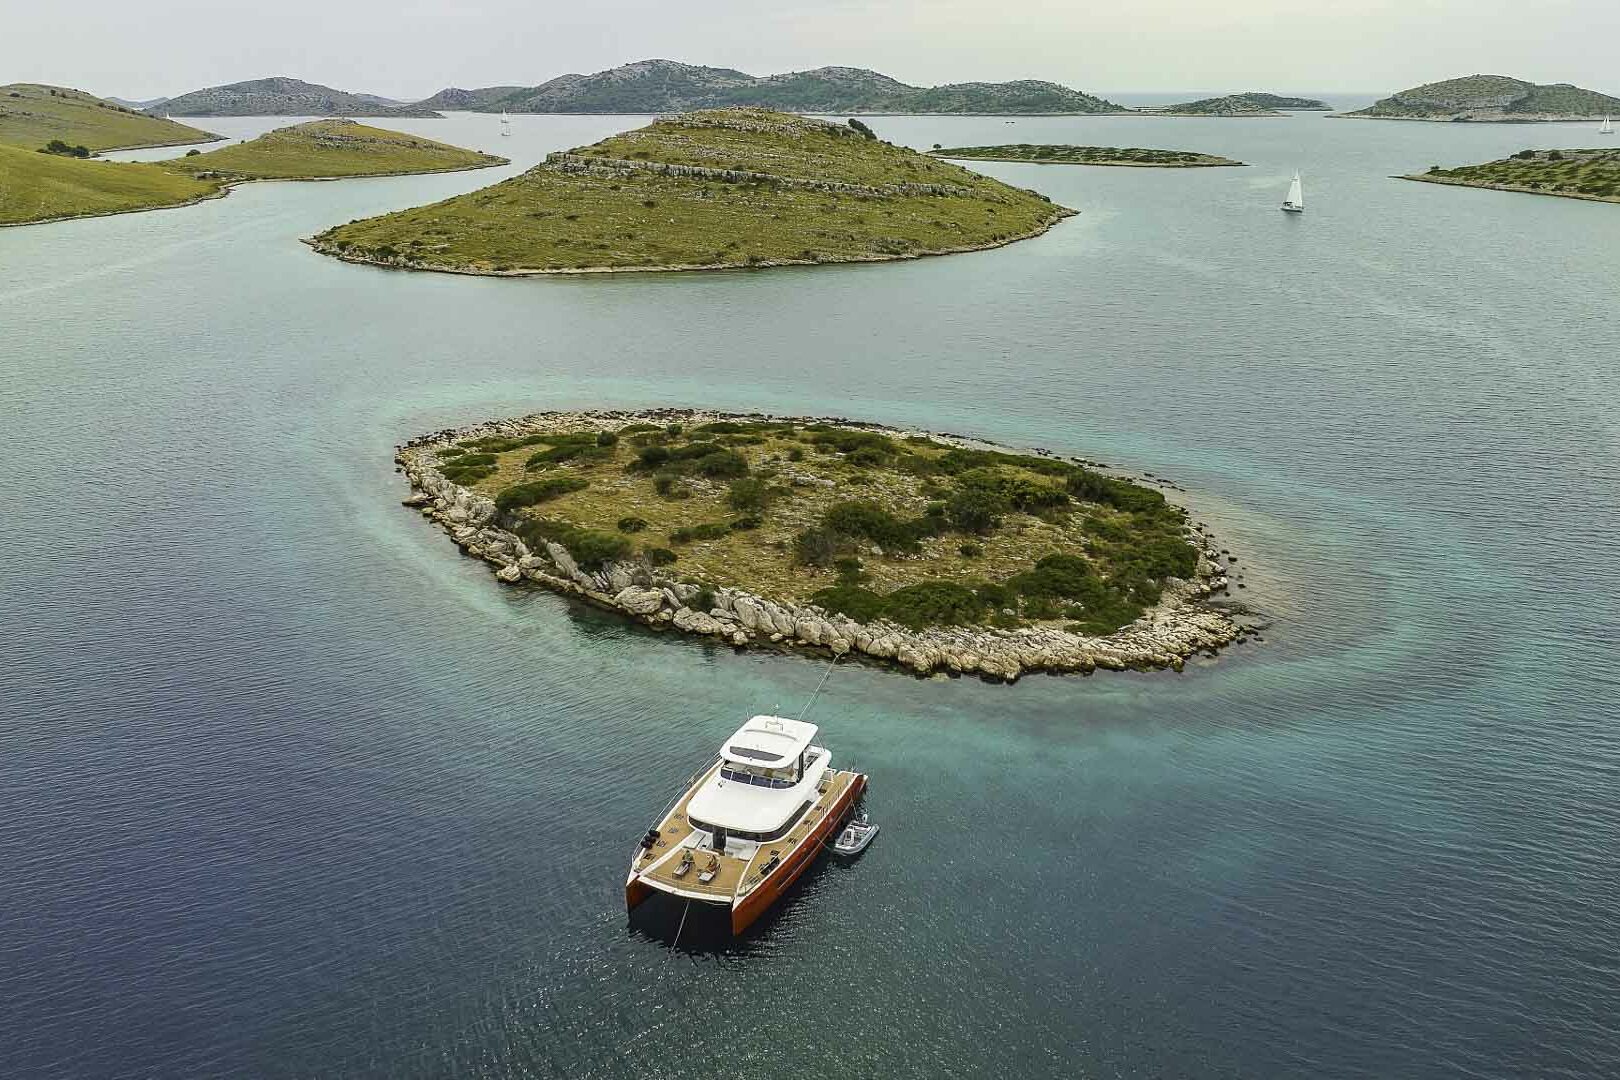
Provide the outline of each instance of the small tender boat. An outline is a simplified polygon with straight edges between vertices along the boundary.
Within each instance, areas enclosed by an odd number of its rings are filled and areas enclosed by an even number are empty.
[[[840,855],[852,856],[864,851],[878,833],[879,826],[868,821],[863,814],[847,824],[833,845],[834,852]]]
[[[1303,213],[1305,209],[1301,177],[1297,170],[1293,177],[1286,197],[1281,207],[1284,212],[1297,213]]]
[[[627,909],[633,909],[657,891],[727,911],[733,934],[740,934],[779,898],[841,830],[865,790],[868,777],[858,772],[832,769],[830,751],[812,743],[819,729],[811,723],[775,716],[756,716],[739,728],[723,745],[718,759],[698,772],[661,820],[646,833],[633,853],[625,886]]]

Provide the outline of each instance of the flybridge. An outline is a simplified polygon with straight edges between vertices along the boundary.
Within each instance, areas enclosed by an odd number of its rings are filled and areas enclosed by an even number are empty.
[[[726,742],[721,757],[728,762],[760,768],[784,768],[794,764],[816,736],[818,729],[816,725],[787,718],[761,715],[751,718]]]

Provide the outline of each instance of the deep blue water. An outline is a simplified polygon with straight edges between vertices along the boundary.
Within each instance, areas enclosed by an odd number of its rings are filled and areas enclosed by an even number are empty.
[[[250,187],[188,209],[0,231],[0,412],[10,457],[0,501],[0,1073],[24,1077],[1034,1076],[1603,1077],[1620,1072],[1620,426],[1619,207],[1397,182],[1389,174],[1583,142],[1583,129],[1373,123],[1302,116],[1284,120],[889,118],[880,133],[916,145],[1048,140],[1153,145],[1231,154],[1252,168],[1187,172],[985,165],[1084,212],[1044,237],[998,251],[900,264],[700,275],[501,281],[377,271],[317,257],[295,241],[332,223],[469,190],[629,120],[520,116],[505,140],[487,116],[411,122],[414,130],[511,154],[513,169],[451,176]],[[1012,687],[839,669],[814,711],[837,758],[870,772],[882,837],[856,865],[822,867],[755,932],[729,948],[625,920],[620,889],[628,848],[685,777],[749,711],[799,708],[823,673],[819,664],[662,638],[550,596],[503,589],[398,501],[390,447],[421,430],[538,408],[656,404],[844,414],[1074,452],[1174,478],[1241,561],[1245,597],[1275,620],[1265,640],[1173,674],[1027,679]],[[1292,170],[1304,170],[1311,210],[1300,220],[1275,210]],[[274,125],[257,118],[215,123],[234,136]]]

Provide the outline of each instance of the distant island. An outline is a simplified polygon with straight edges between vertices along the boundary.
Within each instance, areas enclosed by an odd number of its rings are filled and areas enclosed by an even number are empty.
[[[75,89],[41,84],[17,83],[0,86],[0,144],[37,149],[54,140],[76,147],[82,147],[92,154],[105,151],[201,143],[220,140],[220,136],[197,128],[147,115],[112,101]]]
[[[943,436],[844,421],[657,410],[646,412],[547,413],[422,436],[397,450],[410,490],[406,503],[442,525],[462,550],[491,564],[501,582],[532,584],[578,596],[656,627],[717,638],[739,647],[791,648],[856,654],[924,674],[940,669],[1012,681],[1027,672],[1172,667],[1245,636],[1233,613],[1207,600],[1227,588],[1227,564],[1212,538],[1156,490],[1080,462]]]
[[[652,58],[588,75],[566,74],[534,87],[449,88],[417,104],[418,108],[524,113],[660,113],[742,106],[801,113],[849,114],[969,114],[1014,115],[1124,113],[1131,111],[1112,102],[1050,82],[1026,80],[999,83],[971,82],[932,87],[912,86],[872,70],[835,66],[761,77],[734,70]]]
[[[198,153],[161,163],[172,170],[223,180],[315,180],[460,171],[504,165],[508,159],[439,142],[419,136],[382,129],[346,119],[326,119],[279,128],[250,141],[203,153]]]
[[[1423,182],[1565,197],[1597,201],[1620,202],[1620,147],[1596,149],[1542,150],[1527,149],[1507,158],[1482,164],[1446,169],[1436,166],[1424,173],[1407,175],[1399,178]]]
[[[311,180],[456,171],[505,164],[506,159],[345,120],[324,120],[279,129],[248,142],[153,163],[119,163],[84,159],[59,140],[34,150],[0,144],[0,225],[36,224],[59,220],[176,207],[223,195],[235,184],[258,180],[304,179]]]
[[[880,140],[861,120],[843,124],[757,109],[732,108],[675,115],[575,150],[550,154],[543,164],[499,184],[444,201],[337,226],[308,240],[316,250],[345,260],[392,267],[494,275],[736,268],[903,259],[996,247],[1037,235],[1074,212],[1036,194]]]
[[[1203,99],[1141,111],[1173,116],[1246,117],[1259,116],[1282,116],[1287,111],[1329,110],[1330,106],[1319,100],[1295,97],[1287,97],[1261,92],[1242,93]]]
[[[1500,75],[1475,75],[1427,84],[1396,93],[1363,109],[1338,115],[1355,118],[1467,122],[1508,122],[1519,123],[1564,121],[1601,118],[1606,115],[1620,115],[1620,99],[1565,83],[1541,85]]]
[[[350,93],[288,77],[272,77],[207,88],[161,100],[148,109],[171,116],[205,117],[212,116],[296,116],[396,118],[435,118],[441,116],[437,111],[417,105],[399,104],[375,95]]]
[[[932,149],[930,155],[949,159],[1122,167],[1153,167],[1176,168],[1243,166],[1242,162],[1222,157],[1192,152],[1157,149],[1065,145],[1009,144],[1009,145]]]

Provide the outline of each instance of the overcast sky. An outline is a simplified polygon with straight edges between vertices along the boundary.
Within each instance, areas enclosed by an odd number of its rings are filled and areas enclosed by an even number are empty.
[[[533,85],[564,72],[590,72],[632,60],[659,57],[765,74],[835,64],[872,68],[914,84],[1039,77],[1089,91],[1236,90],[1383,92],[1475,71],[1570,83],[1620,94],[1620,2],[1609,0],[1207,0],[780,0],[595,0],[558,5],[535,0],[285,0],[249,6],[200,0],[80,0],[76,3],[0,0],[0,82],[31,81],[73,86],[99,94],[143,99],[262,76],[289,75],[351,91],[416,100],[446,86]]]

